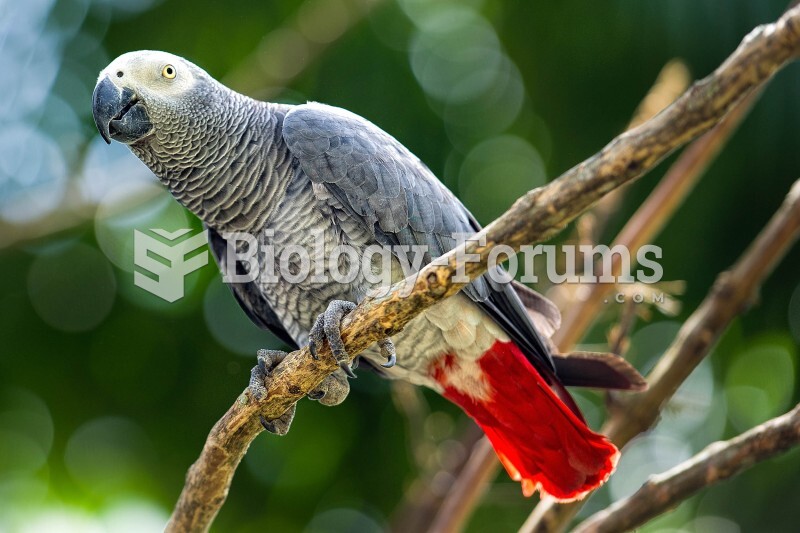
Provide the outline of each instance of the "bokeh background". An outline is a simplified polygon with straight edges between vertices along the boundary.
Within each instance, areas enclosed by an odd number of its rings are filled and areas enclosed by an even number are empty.
[[[694,78],[708,74],[753,26],[776,19],[785,0],[575,1],[288,0],[283,2],[172,0],[0,0],[0,531],[160,531],[209,429],[246,384],[257,347],[280,347],[280,342],[249,323],[210,265],[187,277],[185,298],[170,305],[133,285],[133,229],[200,227],[197,221],[159,188],[150,172],[120,145],[105,146],[93,127],[89,100],[98,71],[118,54],[135,49],[162,49],[186,56],[234,88],[253,96],[287,102],[320,101],[345,107],[376,122],[418,154],[485,224],[501,213],[515,198],[586,158],[623,129],[667,62],[680,57]],[[363,371],[347,403],[334,409],[303,400],[289,436],[258,438],[237,473],[231,494],[215,525],[215,531],[383,531],[398,521],[396,511],[417,476],[429,476],[466,451],[459,440],[470,425],[457,410],[432,394],[398,389]],[[721,270],[731,265],[775,210],[800,170],[800,66],[779,73],[726,149],[655,243],[663,248],[664,279],[686,281],[680,313],[669,317],[654,309],[633,331],[629,356],[642,371],[650,368]],[[712,355],[687,382],[657,428],[629,445],[615,476],[585,507],[584,515],[634,491],[649,475],[675,465],[715,439],[728,438],[784,411],[798,401],[798,343],[800,339],[800,252],[795,248],[766,283],[756,307],[734,323]],[[795,531],[800,517],[800,453],[771,461],[696,497],[645,529],[680,531]],[[515,531],[533,506],[502,473],[476,513],[469,530]],[[654,186],[665,165],[629,188],[600,239],[606,243]],[[600,349],[622,307],[610,303],[586,343]],[[593,426],[602,422],[602,398],[590,392],[577,393]]]

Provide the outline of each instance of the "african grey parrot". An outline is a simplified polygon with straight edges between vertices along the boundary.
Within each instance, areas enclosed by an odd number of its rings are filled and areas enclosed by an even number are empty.
[[[234,92],[185,59],[165,52],[139,51],[122,55],[101,72],[93,95],[93,116],[103,139],[124,142],[166,186],[177,200],[205,222],[212,250],[221,266],[228,246],[223,234],[246,231],[277,252],[298,245],[328,274],[332,266],[328,258],[336,246],[348,246],[361,256],[369,246],[424,245],[424,263],[455,247],[457,234],[472,234],[480,228],[469,212],[420,160],[395,139],[365,119],[347,111],[317,103],[290,105],[260,102]],[[557,309],[547,300],[518,283],[502,283],[485,276],[413,319],[400,334],[363,353],[361,357],[386,376],[429,387],[460,406],[482,427],[511,477],[519,481],[526,496],[538,489],[560,500],[578,499],[604,482],[615,466],[619,451],[603,436],[590,431],[564,385],[634,388],[642,385],[641,377],[619,358],[558,356],[547,339],[561,320]],[[295,348],[309,342],[313,352],[327,339],[338,361],[346,356],[338,330],[342,317],[379,284],[362,274],[348,281],[309,279],[271,283],[260,278],[231,284],[232,292],[251,319]],[[344,365],[308,396],[330,405],[340,403],[347,394],[350,366]],[[283,352],[262,351],[250,385],[259,391]],[[287,432],[294,409],[264,425],[275,433]],[[392,281],[410,273],[394,255],[388,273]],[[321,235],[324,246],[315,248],[314,235]]]

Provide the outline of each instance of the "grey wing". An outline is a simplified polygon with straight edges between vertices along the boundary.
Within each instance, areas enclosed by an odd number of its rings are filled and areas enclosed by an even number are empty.
[[[271,332],[288,345],[294,349],[299,347],[283,326],[277,315],[262,294],[254,282],[244,283],[227,283],[237,301],[250,319],[258,326]],[[213,229],[207,226],[206,227],[208,233],[209,247],[218,265],[222,265],[222,261],[226,258],[227,242]]]
[[[427,247],[426,263],[455,247],[458,241],[454,234],[472,234],[480,229],[474,218],[450,191],[446,189],[426,166],[398,141],[365,119],[342,109],[315,103],[294,107],[285,117],[282,132],[284,139],[303,171],[313,183],[324,185],[352,216],[362,221],[378,242],[385,245],[423,245]],[[554,369],[550,351],[532,323],[522,302],[511,284],[500,284],[483,275],[466,287],[463,291],[488,313],[522,350],[535,366],[547,376],[551,376]]]
[[[379,242],[386,244],[427,245],[432,257],[440,255],[454,246],[453,232],[473,233],[469,214],[452,194],[435,178],[427,167],[396,140],[363,118],[338,108],[312,103],[294,108],[286,115],[283,126],[283,136],[291,152],[298,160],[303,171],[314,183],[324,184],[334,197],[355,217],[363,221]]]

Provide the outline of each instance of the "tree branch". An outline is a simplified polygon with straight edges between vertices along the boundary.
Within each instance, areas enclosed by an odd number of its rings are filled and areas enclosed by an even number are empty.
[[[760,94],[759,90],[754,91],[745,98],[714,128],[690,145],[674,163],[645,201],[628,221],[613,242],[612,247],[620,245],[635,251],[658,235],[703,175],[708,167],[748,113]],[[567,351],[577,344],[601,312],[602,304],[616,285],[607,283],[587,284],[588,292],[579,305],[572,306],[563,316],[561,327],[554,336],[554,342],[563,351]],[[612,258],[611,275],[618,276],[621,271],[622,257],[616,253]],[[598,264],[598,272],[602,270],[602,265]]]
[[[500,467],[500,463],[488,438],[483,436],[475,444],[462,470],[443,500],[427,531],[431,533],[453,533],[461,530],[471,514],[477,502],[481,499],[488,489],[491,480],[494,479]]]
[[[481,231],[476,238],[423,268],[420,273],[394,285],[386,296],[367,298],[343,320],[342,337],[351,359],[382,338],[398,333],[414,317],[427,308],[459,291],[465,284],[452,281],[452,276],[462,270],[470,280],[485,272],[488,254],[495,245],[504,244],[514,248],[547,239],[610,191],[639,177],[675,149],[711,128],[741,99],[769,78],[788,61],[796,58],[800,44],[800,8],[789,12],[776,23],[756,28],[732,55],[711,75],[697,83],[665,111],[644,124],[617,137],[600,152],[552,182],[523,196],[504,215]],[[167,527],[167,531],[206,531],[224,501],[235,470],[251,442],[260,432],[259,416],[276,419],[338,367],[327,344],[315,361],[306,347],[291,353],[274,371],[264,398],[258,401],[246,390],[211,431],[200,457],[188,472],[185,486]],[[475,254],[479,261],[467,261],[467,254]]]
[[[653,86],[638,106],[631,120],[625,129],[631,129],[652,118],[677,99],[689,86],[692,80],[687,66],[680,59],[671,59],[661,70]],[[612,217],[618,210],[625,195],[626,188],[622,187],[607,195],[595,205],[592,210],[581,217],[581,221],[586,221],[585,235],[588,239],[585,244],[595,244],[599,242],[603,232]],[[740,105],[735,108],[739,109]]]
[[[800,404],[791,411],[762,424],[728,441],[713,443],[692,458],[668,471],[652,477],[633,495],[616,503],[592,516],[575,529],[574,533],[596,533],[628,531],[669,510],[702,489],[718,483],[736,475],[760,462],[790,450],[800,444]]]
[[[721,273],[706,298],[684,324],[673,342],[648,377],[648,390],[619,400],[602,430],[620,449],[634,437],[650,428],[656,421],[663,406],[708,353],[732,320],[749,306],[762,282],[796,239],[800,228],[800,179],[793,186],[780,208],[731,270]],[[583,505],[579,502],[559,505],[549,498],[540,502],[521,529],[522,532],[545,531],[562,531]]]

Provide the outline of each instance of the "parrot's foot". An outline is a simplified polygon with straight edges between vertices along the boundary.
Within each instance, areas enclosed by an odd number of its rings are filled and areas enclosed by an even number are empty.
[[[288,355],[284,351],[260,349],[257,354],[258,364],[252,369],[249,388],[254,397],[258,400],[263,399],[267,393],[265,382],[270,378],[272,371]],[[342,403],[346,398],[349,392],[349,383],[345,374],[342,370],[337,370],[322,381],[318,387],[307,394],[308,399],[319,401],[322,405],[333,406]],[[295,412],[294,404],[286,413],[279,418],[271,421],[261,416],[261,423],[267,430],[278,435],[283,435],[287,433]]]
[[[275,350],[270,350],[262,349],[257,351],[257,359],[258,363],[252,370],[249,388],[253,396],[258,400],[263,399],[266,395],[267,391],[265,385],[266,380],[270,379],[272,370],[287,356],[286,352]],[[285,435],[289,430],[290,426],[295,414],[296,406],[294,403],[286,412],[277,419],[269,420],[265,416],[260,416],[260,421],[263,427],[271,433],[278,435]]]
[[[348,395],[350,388],[347,374],[340,368],[325,378],[316,389],[308,393],[308,398],[315,400],[324,405],[329,406],[333,406],[338,405],[344,401]]]
[[[332,300],[325,312],[319,315],[309,334],[309,348],[312,356],[316,358],[316,354],[322,343],[327,339],[334,357],[342,370],[347,376],[352,378],[356,377],[348,363],[349,357],[345,349],[341,336],[341,323],[344,316],[356,307],[356,303],[340,300]],[[396,361],[395,346],[388,337],[378,342],[382,354],[388,361],[381,366],[388,368],[393,367]]]

